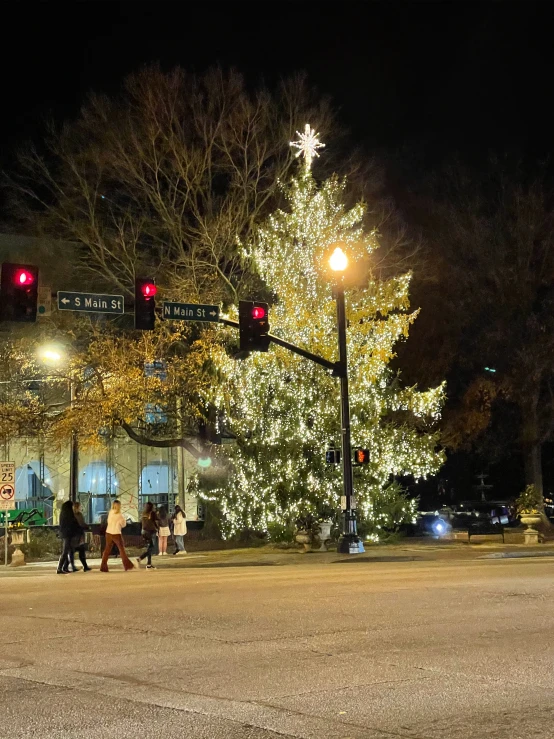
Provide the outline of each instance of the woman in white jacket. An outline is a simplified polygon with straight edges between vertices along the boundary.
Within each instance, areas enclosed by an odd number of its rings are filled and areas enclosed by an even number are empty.
[[[184,537],[187,533],[186,516],[184,512],[179,505],[175,505],[175,512],[173,518],[173,531],[176,547],[175,555],[181,554],[187,554],[184,545]]]
[[[103,554],[100,570],[102,572],[108,572],[108,558],[112,550],[113,544],[118,548],[125,571],[132,570],[134,566],[129,559],[126,553],[123,540],[122,530],[127,524],[126,519],[121,512],[121,506],[120,501],[114,500],[110,511],[108,517],[106,532],[106,545]]]

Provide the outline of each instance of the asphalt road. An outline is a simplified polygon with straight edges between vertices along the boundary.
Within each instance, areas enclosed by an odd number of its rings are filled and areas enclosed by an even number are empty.
[[[78,573],[62,577],[44,570],[0,577],[0,624],[3,646],[0,650],[0,737],[46,739],[78,737],[132,739],[265,739],[287,737],[330,739],[522,739],[554,736],[554,559],[480,560],[458,562],[360,561],[354,559],[325,566],[312,565],[143,570],[136,572]]]

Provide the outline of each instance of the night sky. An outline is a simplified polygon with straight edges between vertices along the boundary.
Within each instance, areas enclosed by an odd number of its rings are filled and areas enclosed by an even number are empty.
[[[0,51],[3,74],[0,167],[10,170],[14,150],[30,138],[39,142],[47,117],[59,122],[76,116],[89,91],[117,93],[125,76],[147,63],[159,62],[165,70],[177,65],[201,72],[214,63],[239,68],[253,87],[261,79],[270,85],[293,72],[305,70],[311,83],[333,99],[343,123],[350,131],[352,145],[379,156],[381,161],[411,159],[421,164],[404,170],[413,181],[456,153],[478,167],[491,151],[524,157],[528,163],[550,154],[554,132],[553,82],[554,78],[554,6],[547,2],[344,2],[340,3],[278,2],[179,3],[175,2],[94,2],[5,4],[0,11],[4,40]]]
[[[215,62],[241,69],[253,85],[262,77],[269,83],[296,70],[307,70],[310,80],[323,92],[331,95],[355,144],[377,151],[419,150],[435,162],[457,150],[467,157],[479,157],[490,149],[515,151],[531,156],[544,155],[550,149],[554,120],[552,97],[553,62],[552,37],[554,11],[549,3],[501,2],[367,2],[319,3],[305,2],[153,3],[121,2],[26,3],[8,4],[0,12],[9,42],[1,47],[3,78],[1,123],[3,167],[11,166],[10,151],[30,137],[41,137],[41,120],[51,115],[57,122],[75,115],[89,90],[116,93],[124,76],[146,63],[159,61],[165,69],[177,64],[201,71]]]

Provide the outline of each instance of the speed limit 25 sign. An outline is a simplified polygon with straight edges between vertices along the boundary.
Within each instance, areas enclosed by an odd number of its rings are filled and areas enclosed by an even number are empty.
[[[11,462],[0,462],[0,510],[9,510],[15,508],[15,463]]]

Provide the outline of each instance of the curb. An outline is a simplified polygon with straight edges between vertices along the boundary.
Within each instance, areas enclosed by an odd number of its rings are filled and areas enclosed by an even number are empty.
[[[476,559],[487,559],[522,558],[531,558],[554,557],[554,551],[543,551],[539,552],[500,552],[483,555]]]

